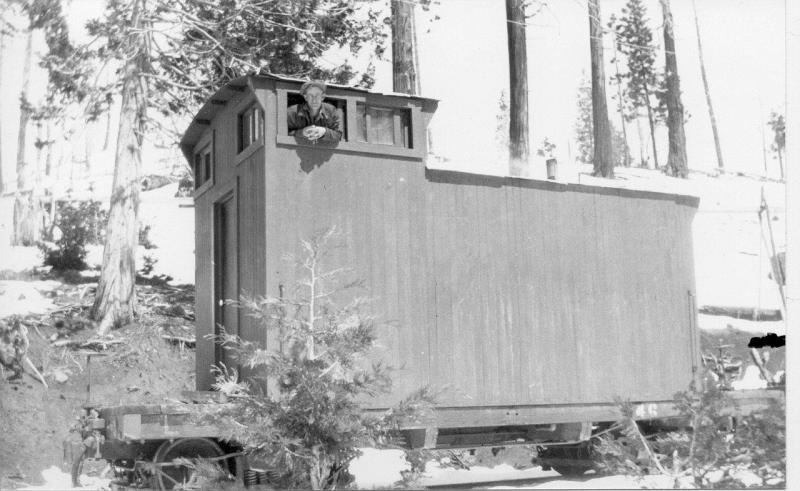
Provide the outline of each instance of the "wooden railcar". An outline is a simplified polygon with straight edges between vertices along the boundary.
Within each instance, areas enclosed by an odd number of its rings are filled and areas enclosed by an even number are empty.
[[[169,489],[191,479],[192,471],[181,458],[206,457],[234,473],[242,486],[269,480],[266,472],[254,468],[234,442],[225,442],[219,429],[193,420],[205,402],[221,402],[211,389],[214,364],[236,365],[207,335],[217,333],[219,327],[270,347],[265,331],[241,310],[223,302],[247,294],[277,296],[295,283],[294,267],[281,259],[287,253],[299,253],[300,241],[334,225],[343,231],[343,246],[332,250],[331,266],[349,266],[371,291],[373,311],[382,321],[376,355],[398,368],[392,395],[364,402],[364,410],[382,410],[420,386],[446,387],[431,418],[404,427],[408,445],[443,448],[528,442],[539,445],[539,461],[563,473],[583,472],[590,435],[620,418],[617,399],[631,400],[637,420],[674,417],[673,395],[698,377],[699,356],[694,287],[691,223],[698,204],[697,198],[669,194],[469,174],[425,168],[426,129],[438,103],[430,99],[334,87],[327,92],[343,120],[344,140],[336,145],[310,142],[287,134],[286,111],[299,97],[301,81],[272,76],[246,76],[225,85],[203,106],[184,135],[181,148],[195,170],[196,260],[197,392],[184,395],[185,405],[90,407],[80,426],[82,442],[65,446],[75,484],[84,458],[100,457],[113,463],[116,475],[135,485]],[[726,409],[732,416],[758,410],[783,394],[734,390],[736,404]]]
[[[213,382],[211,367],[218,362],[233,364],[207,336],[221,325],[242,337],[268,344],[262,329],[239,309],[222,303],[243,293],[276,295],[294,282],[294,269],[280,258],[287,253],[298,253],[300,240],[333,225],[344,231],[345,245],[334,258],[364,280],[374,301],[373,312],[387,322],[380,330],[381,357],[398,367],[392,396],[371,401],[369,408],[384,408],[420,385],[448,386],[426,435],[428,445],[464,440],[464,432],[485,435],[505,427],[614,420],[616,415],[615,397],[634,401],[643,418],[670,414],[674,392],[686,389],[698,370],[698,356],[691,224],[699,199],[671,194],[470,174],[426,168],[426,128],[437,107],[436,100],[333,86],[326,96],[339,109],[345,137],[336,145],[312,142],[287,134],[286,108],[298,100],[301,81],[272,76],[246,76],[220,89],[196,115],[180,145],[195,170],[196,250],[197,390],[208,390]]]

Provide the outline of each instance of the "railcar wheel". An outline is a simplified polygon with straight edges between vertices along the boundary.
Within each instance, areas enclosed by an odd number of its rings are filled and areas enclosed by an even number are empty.
[[[169,463],[178,458],[191,459],[221,457],[224,453],[217,443],[207,438],[184,438],[172,442],[166,441],[158,449],[153,460],[155,464]],[[194,474],[194,469],[184,465],[160,466],[154,477],[156,489],[163,490],[171,489],[189,482]],[[228,464],[224,459],[216,462],[227,474]]]

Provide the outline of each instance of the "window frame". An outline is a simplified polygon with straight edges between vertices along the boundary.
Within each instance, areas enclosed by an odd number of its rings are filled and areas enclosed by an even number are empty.
[[[326,96],[346,101],[346,109],[342,140],[337,144],[332,144],[325,142],[320,142],[316,145],[288,135],[287,113],[288,107],[288,93],[298,93],[298,87],[293,84],[279,82],[276,86],[277,100],[276,143],[282,146],[303,146],[315,148],[330,148],[340,151],[420,158],[424,158],[425,147],[424,136],[422,132],[423,120],[421,107],[412,101],[378,94],[358,93],[332,88],[327,91]],[[357,120],[356,109],[357,103],[363,103],[368,106],[390,109],[402,109],[410,111],[409,118],[410,129],[409,136],[412,144],[411,148],[401,146],[355,141]]]
[[[206,135],[198,141],[194,148],[192,161],[195,186],[193,193],[193,197],[198,197],[204,193],[214,185],[215,177],[215,130],[208,130]],[[198,158],[200,158],[199,162],[203,170],[203,182],[199,184],[198,177]],[[208,170],[208,175],[205,174]]]
[[[248,104],[243,104],[243,108],[236,111],[236,157],[240,158],[242,154],[251,153],[247,151],[264,143],[266,128],[266,115],[264,109],[258,101],[254,99],[248,99]],[[244,135],[242,118],[247,114],[248,116],[248,141],[245,145],[243,139]]]
[[[354,133],[356,133],[353,142],[409,149],[414,149],[413,123],[410,108],[394,106],[387,106],[375,104],[368,104],[357,100],[356,104],[357,112],[359,106],[364,106],[364,132],[363,136],[364,140],[360,140],[361,134],[358,123],[358,121]],[[369,138],[371,117],[370,110],[375,111],[384,111],[390,113],[392,122],[392,143],[369,142]],[[403,125],[403,117],[407,118],[408,128]],[[360,117],[357,113],[356,118]]]
[[[331,104],[330,100],[344,102],[344,105],[341,116],[343,116],[340,120],[341,125],[342,137],[340,142],[350,141],[352,134],[349,130],[348,125],[348,112],[350,105],[346,97],[336,96],[332,96],[327,93],[324,102],[332,105],[337,111],[341,108],[336,104]],[[295,99],[304,100],[298,90],[288,90],[285,92],[286,100],[286,112],[284,116],[288,113],[289,101],[289,95],[296,96]],[[285,135],[288,135],[288,118],[285,126],[287,126]],[[290,138],[294,138],[294,136],[290,136]]]

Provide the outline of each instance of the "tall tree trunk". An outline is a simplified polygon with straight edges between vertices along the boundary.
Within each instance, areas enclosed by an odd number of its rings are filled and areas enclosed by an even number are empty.
[[[590,48],[591,65],[594,155],[594,175],[605,177],[614,177],[614,172],[613,152],[610,123],[609,121],[606,97],[603,57],[602,34],[599,0],[589,0],[588,12],[589,16]]]
[[[628,151],[630,147],[628,141],[625,113],[624,112],[623,95],[619,73],[619,69],[618,56],[616,48],[617,44],[616,35],[613,44],[614,48],[614,62],[617,85],[618,108],[623,135],[623,140],[625,144],[624,155],[624,163],[625,167],[630,167],[631,163],[630,155]]]
[[[52,139],[52,120],[47,119],[46,128],[46,146],[45,169],[45,176],[49,178],[52,173],[52,157],[54,141]]]
[[[138,218],[141,163],[141,152],[146,114],[146,105],[148,88],[143,72],[146,46],[142,20],[143,0],[134,0],[132,19],[128,34],[129,52],[124,69],[113,184],[101,273],[91,314],[94,319],[100,322],[97,334],[103,334],[113,327],[117,327],[132,322],[136,306],[135,283],[135,257],[138,235]]]
[[[783,153],[781,149],[778,149],[776,153],[778,157],[781,180],[784,180],[785,178],[784,170],[782,153]]]
[[[0,196],[5,192],[5,184],[3,170],[3,164],[2,149],[3,147],[2,142],[3,138],[2,123],[3,118],[0,116]],[[5,47],[5,32],[0,25],[0,94],[4,94],[2,79],[3,69],[3,54]],[[3,115],[2,104],[3,98],[0,96],[0,115]],[[0,10],[0,14],[4,12],[4,10]]]
[[[83,133],[83,144],[84,166],[84,171],[87,178],[90,178],[92,175],[92,153],[93,133],[90,126],[95,126],[95,123],[87,123]]]
[[[692,0],[696,32],[701,73],[709,115],[714,140],[718,166],[720,170],[724,170],[724,164],[716,120],[711,97],[704,60],[699,24],[695,0]]]
[[[639,110],[637,107],[636,122],[637,132],[639,143],[640,162],[639,166],[644,168],[648,167],[648,159],[646,155],[647,149],[647,142],[644,135],[644,131],[642,127],[641,120],[641,115],[639,114]]]
[[[762,150],[762,154],[764,170],[764,177],[767,178],[768,176],[768,165],[767,150],[765,132],[765,125],[761,117],[759,121],[760,122],[761,134]],[[760,115],[762,112],[760,99],[759,101]]]
[[[418,95],[421,91],[421,85],[419,75],[419,59],[417,45],[415,10],[415,4],[406,0],[392,0],[391,4],[392,22],[393,87],[394,92]],[[426,135],[428,152],[432,152],[433,143],[431,129],[427,128]]]
[[[37,233],[37,241],[41,238],[41,234],[45,227],[44,219],[46,218],[44,213],[42,196],[44,147],[44,137],[42,123],[42,119],[36,119],[36,142],[35,146],[36,150],[35,162],[32,183],[31,197],[36,213],[34,217],[34,221]]]
[[[684,109],[681,101],[680,86],[675,48],[673,21],[669,0],[660,0],[663,16],[664,47],[665,51],[666,86],[667,121],[669,136],[669,151],[667,165],[668,174],[683,178],[688,177],[688,165],[686,151],[686,141],[684,127]]]
[[[34,176],[33,180],[34,184],[34,188],[38,187],[41,183],[41,175],[43,160],[44,140],[44,136],[42,124],[42,120],[37,118],[36,123],[35,157]]]
[[[53,218],[54,194],[54,180],[52,177],[53,168],[52,170],[53,150],[54,143],[51,138],[52,134],[52,120],[48,119],[46,123],[46,128],[45,166],[43,178],[44,178],[44,196],[49,195],[50,207],[50,213],[46,213],[43,209],[43,220],[44,226],[41,232],[47,236],[47,240],[52,240]],[[46,200],[42,197],[42,209],[43,205]]]
[[[393,88],[394,92],[410,94],[419,94],[420,89],[418,75],[418,61],[416,45],[416,32],[415,27],[414,4],[406,0],[391,0],[392,26]]]
[[[20,95],[20,113],[16,167],[17,179],[17,189],[15,197],[13,220],[14,224],[14,233],[12,241],[13,245],[32,245],[38,240],[37,215],[36,205],[30,185],[31,169],[26,159],[27,129],[31,113],[27,96],[27,91],[30,81],[30,73],[32,58],[32,28],[28,27],[26,31],[26,46],[23,60],[22,75],[22,83]]]
[[[649,89],[645,86],[645,99],[644,103],[647,110],[648,119],[650,135],[650,140],[652,147],[653,156],[654,160],[654,169],[659,169],[660,166],[658,158],[657,147],[657,143],[655,137],[655,120],[652,108],[650,101],[650,93]]]
[[[67,154],[66,143],[67,136],[62,134],[61,136],[62,140],[58,146],[59,154],[55,169],[51,170],[54,172],[52,179],[53,186],[51,190],[49,217],[49,225],[46,232],[47,234],[48,240],[53,241],[53,230],[55,225],[55,221],[57,213],[58,201],[57,197],[58,187],[56,184],[60,178],[61,170],[63,169],[65,160]]]
[[[111,127],[111,113],[110,108],[106,112],[106,116],[105,133],[103,145],[102,150],[105,151],[108,149],[110,139]]]
[[[515,175],[522,175],[527,169],[530,152],[529,145],[529,119],[526,33],[525,28],[526,20],[524,0],[506,0],[507,28],[509,64],[510,95],[509,108],[509,142],[510,174]]]

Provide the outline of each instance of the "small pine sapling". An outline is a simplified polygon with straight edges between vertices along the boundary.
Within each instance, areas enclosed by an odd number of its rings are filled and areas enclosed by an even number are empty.
[[[264,327],[271,349],[266,349],[259,343],[224,332],[216,338],[217,343],[234,354],[239,365],[253,374],[248,382],[239,381],[237,372],[229,367],[218,367],[217,389],[228,394],[232,403],[215,408],[204,417],[226,431],[226,438],[242,446],[245,452],[276,470],[275,484],[282,488],[330,489],[349,482],[348,466],[359,454],[358,448],[365,446],[392,446],[394,433],[400,422],[420,418],[434,399],[427,387],[420,389],[388,411],[378,414],[362,411],[359,402],[368,397],[388,392],[391,388],[390,367],[378,362],[370,362],[368,355],[376,340],[374,319],[362,313],[368,300],[351,294],[362,283],[343,280],[347,269],[325,269],[332,241],[338,234],[333,228],[302,243],[303,255],[299,260],[291,257],[297,267],[300,279],[290,298],[265,296],[257,298],[245,297],[235,303]]]
[[[601,469],[607,472],[631,475],[657,474],[671,476],[676,487],[739,488],[754,482],[767,487],[785,487],[786,454],[785,425],[785,404],[774,400],[768,408],[733,418],[728,410],[736,407],[725,390],[711,383],[701,390],[691,383],[689,390],[675,394],[675,406],[685,426],[671,431],[646,435],[634,417],[630,403],[620,403],[622,418],[614,428],[619,431],[613,437],[611,431],[600,437],[595,448]]]

